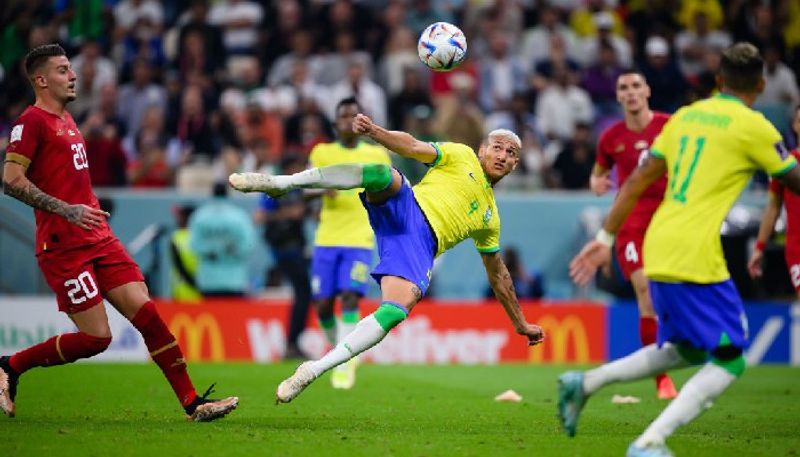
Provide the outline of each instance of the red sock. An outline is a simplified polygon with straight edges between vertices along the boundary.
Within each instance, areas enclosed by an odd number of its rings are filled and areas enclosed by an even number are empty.
[[[651,316],[644,316],[640,318],[639,325],[639,329],[640,339],[643,347],[655,343],[657,339],[657,322],[655,317]]]
[[[195,389],[187,372],[186,362],[176,340],[160,317],[152,301],[148,301],[138,312],[131,321],[134,326],[142,335],[153,360],[160,368],[170,384],[183,407],[188,406],[197,396]]]
[[[36,345],[19,352],[10,357],[9,363],[14,371],[20,374],[32,368],[60,365],[70,363],[82,358],[92,357],[106,350],[112,339],[111,337],[95,337],[82,332],[77,332],[58,335]]]

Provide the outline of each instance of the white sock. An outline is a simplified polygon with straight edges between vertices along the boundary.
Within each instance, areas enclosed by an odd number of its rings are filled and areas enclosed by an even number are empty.
[[[284,175],[274,176],[274,182],[280,189],[299,188],[351,189],[361,187],[363,180],[363,164],[342,164],[330,166],[322,168],[314,168],[291,175]]]
[[[358,323],[347,323],[339,319],[337,329],[338,327],[337,336],[337,343],[343,342],[345,337],[354,331]]]
[[[313,362],[310,367],[317,377],[332,368],[367,350],[382,340],[387,334],[372,314],[370,314],[358,322],[353,330],[338,344],[320,359]]]
[[[338,322],[334,326],[329,328],[323,327],[322,328],[327,340],[331,347],[334,347],[337,343],[337,334]]]
[[[678,395],[635,442],[637,446],[644,447],[650,444],[662,444],[680,426],[690,422],[711,406],[712,402],[738,378],[718,365],[710,362],[704,365],[694,376],[690,378],[680,391]]]
[[[603,365],[584,373],[583,389],[587,395],[591,395],[602,387],[613,382],[630,381],[648,377],[658,374],[670,369],[689,365],[678,352],[677,347],[669,343],[665,343],[660,349],[654,344],[648,345],[625,357]]]

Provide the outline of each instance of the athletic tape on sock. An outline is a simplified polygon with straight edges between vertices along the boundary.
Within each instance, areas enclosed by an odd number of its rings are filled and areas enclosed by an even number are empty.
[[[369,192],[380,192],[388,188],[392,181],[392,176],[391,167],[383,164],[367,164],[363,166],[362,173],[362,186]]]
[[[384,301],[380,306],[373,314],[375,318],[383,329],[388,332],[406,318],[408,314],[408,310],[402,305],[394,302]]]

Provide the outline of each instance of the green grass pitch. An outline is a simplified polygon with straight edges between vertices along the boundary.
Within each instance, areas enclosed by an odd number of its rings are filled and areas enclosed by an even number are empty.
[[[295,365],[195,364],[190,368],[199,390],[216,380],[219,394],[236,394],[242,399],[238,410],[218,423],[186,423],[169,388],[154,365],[81,364],[33,371],[23,377],[17,401],[17,418],[0,417],[0,456],[236,456],[241,455],[316,456],[619,456],[666,403],[655,399],[653,383],[649,381],[608,387],[590,400],[581,419],[577,438],[569,439],[562,434],[555,416],[556,378],[566,367],[518,365],[484,366],[361,366],[356,387],[350,391],[334,391],[326,375],[290,404],[275,406],[273,397],[276,384],[292,372]],[[751,368],[703,417],[681,429],[668,443],[678,456],[800,456],[800,368],[768,366]],[[524,397],[522,403],[496,403],[492,397],[507,389],[514,389]],[[616,406],[609,401],[614,393],[641,396],[642,404]],[[694,370],[675,371],[675,379],[682,384]]]

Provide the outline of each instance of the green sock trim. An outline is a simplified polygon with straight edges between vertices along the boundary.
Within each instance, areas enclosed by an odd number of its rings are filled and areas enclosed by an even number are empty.
[[[379,192],[388,188],[392,180],[392,176],[391,167],[383,164],[364,164],[362,171],[362,186],[369,192]]]
[[[719,366],[738,378],[745,371],[746,363],[744,357],[740,355],[736,359],[730,360],[721,360],[716,358],[712,358],[711,362]]]
[[[680,355],[691,364],[696,365],[704,363],[708,360],[708,354],[705,350],[698,349],[688,344],[684,343],[677,344],[677,349]]]
[[[384,303],[372,314],[384,330],[388,332],[406,318],[406,313],[398,307],[391,304]]]
[[[331,316],[330,318],[324,319],[320,318],[319,320],[320,326],[324,329],[331,329],[336,327],[336,320],[335,316]]]
[[[341,315],[341,322],[348,324],[357,324],[360,319],[360,312],[357,310],[353,310],[351,311],[343,311]]]

